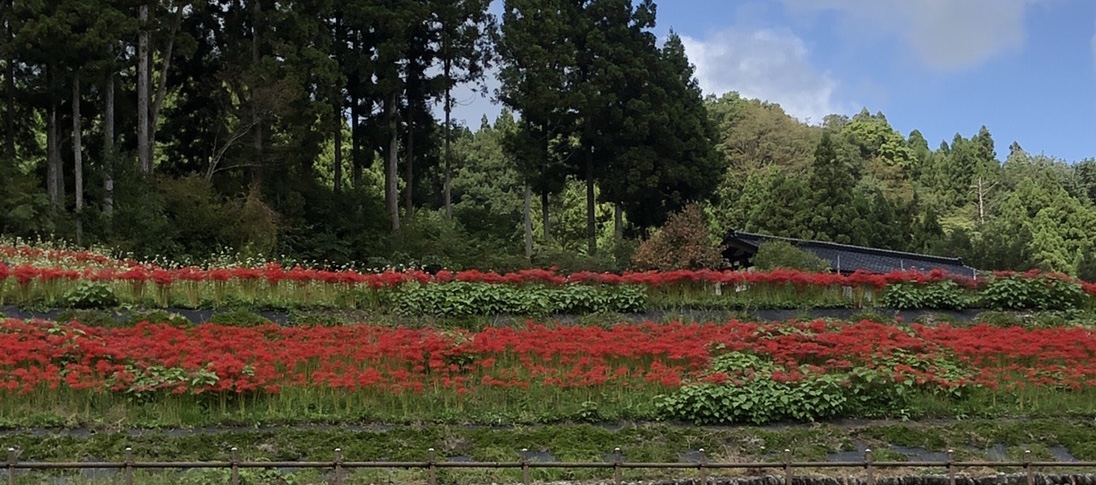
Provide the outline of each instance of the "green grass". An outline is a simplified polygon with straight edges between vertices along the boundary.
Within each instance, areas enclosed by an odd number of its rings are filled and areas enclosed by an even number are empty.
[[[461,395],[450,389],[432,389],[421,394],[315,389],[288,387],[276,395],[175,395],[164,393],[138,396],[132,394],[77,391],[62,387],[54,390],[43,389],[27,394],[0,395],[0,428],[40,427],[109,429],[119,427],[159,428],[176,427],[383,423],[396,424],[522,425],[560,423],[650,422],[661,418],[654,406],[656,396],[671,390],[652,385],[635,388],[563,389],[534,385],[526,389],[482,388],[473,395]],[[972,388],[960,397],[914,392],[905,406],[853,418],[930,419],[1013,418],[1096,418],[1096,389],[1070,390],[1035,388],[1011,391]]]
[[[334,461],[334,449],[341,448],[347,461],[427,461],[429,447],[436,449],[438,460],[461,457],[477,461],[518,462],[521,448],[551,453],[562,462],[607,462],[613,449],[619,446],[628,462],[680,462],[684,453],[704,447],[710,462],[780,461],[788,448],[794,461],[825,461],[828,453],[873,448],[876,461],[904,461],[904,456],[890,449],[889,445],[921,447],[934,452],[955,449],[957,460],[987,460],[986,448],[1003,444],[1010,459],[1022,459],[1024,450],[1032,450],[1033,459],[1049,460],[1051,446],[1064,446],[1082,461],[1096,459],[1096,425],[1089,420],[1047,419],[1001,420],[996,419],[924,423],[870,423],[853,426],[821,424],[780,427],[685,427],[665,425],[629,425],[614,429],[592,425],[564,425],[521,427],[406,426],[382,428],[311,427],[246,429],[184,433],[165,431],[76,433],[68,434],[13,433],[0,436],[0,446],[18,448],[21,460],[52,461],[124,461],[126,446],[132,447],[136,461],[229,461],[231,446],[237,446],[242,461]],[[500,483],[521,481],[520,470],[482,470],[448,469],[439,471],[439,483]],[[349,473],[347,483],[425,483],[427,474],[422,470],[357,470]],[[185,484],[226,483],[227,471],[191,471],[183,474],[142,472],[136,483],[176,483]],[[538,469],[532,473],[536,481],[610,479],[612,470],[577,469]],[[275,478],[273,471],[252,483],[321,483],[328,470],[305,470]],[[696,476],[696,470],[626,470],[625,479],[679,478]],[[112,479],[80,481],[78,476],[72,483],[121,483],[119,474]],[[26,475],[20,483],[41,483],[44,476],[37,475],[38,482]]]

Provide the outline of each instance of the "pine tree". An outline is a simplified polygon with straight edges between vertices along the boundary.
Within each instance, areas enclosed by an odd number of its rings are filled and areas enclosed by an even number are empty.
[[[850,226],[856,217],[856,213],[852,203],[852,195],[856,180],[843,161],[838,158],[834,140],[829,133],[824,133],[815,152],[815,159],[808,182],[808,186],[811,192],[812,212],[808,226],[814,238],[844,243],[850,242]]]

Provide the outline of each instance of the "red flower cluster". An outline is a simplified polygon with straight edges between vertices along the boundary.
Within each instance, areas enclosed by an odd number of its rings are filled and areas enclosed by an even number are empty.
[[[287,281],[303,284],[312,282],[347,285],[364,285],[373,288],[390,288],[409,282],[428,283],[442,283],[456,281],[498,284],[544,284],[553,285],[574,284],[641,285],[655,287],[684,284],[750,284],[791,285],[797,287],[823,287],[842,286],[883,288],[894,283],[926,283],[950,279],[969,287],[977,286],[975,280],[952,277],[939,269],[925,273],[914,271],[896,271],[884,274],[857,272],[851,274],[817,273],[780,269],[769,272],[690,270],[611,273],[580,272],[564,275],[552,270],[530,269],[504,274],[474,270],[455,272],[446,270],[435,274],[414,270],[400,272],[364,273],[356,271],[329,271],[296,267],[288,269],[272,262],[260,268],[229,268],[205,269],[194,267],[166,269],[148,265],[133,265],[122,268],[108,267],[77,270],[54,267],[40,267],[29,264],[10,266],[0,263],[0,281],[13,277],[22,285],[36,280],[46,282],[62,279],[72,280],[152,282],[167,286],[177,281],[216,282],[240,281],[260,281],[272,284]],[[1086,291],[1096,295],[1096,287],[1086,283]]]
[[[779,379],[792,381],[802,378],[801,369],[817,372],[846,372],[854,366],[885,371],[900,379],[947,387],[972,384],[990,387],[1049,386],[1068,388],[1096,385],[1096,333],[1074,328],[1030,330],[987,327],[898,327],[870,322],[838,323],[819,321],[798,323],[654,324],[618,325],[610,328],[528,325],[522,328],[491,328],[478,332],[405,329],[368,325],[301,328],[270,326],[243,328],[206,324],[184,329],[158,323],[111,329],[8,319],[0,323],[0,389],[16,394],[60,387],[104,391],[193,393],[276,393],[287,386],[387,393],[422,392],[438,388],[473,393],[480,389],[541,386],[559,388],[668,389],[702,377],[712,355],[736,350],[766,357],[788,369]]]
[[[66,263],[83,264],[92,263],[100,265],[121,266],[132,266],[140,264],[132,260],[121,260],[105,255],[86,250],[48,249],[30,246],[24,246],[0,245],[0,261],[9,260],[41,260],[59,263]]]

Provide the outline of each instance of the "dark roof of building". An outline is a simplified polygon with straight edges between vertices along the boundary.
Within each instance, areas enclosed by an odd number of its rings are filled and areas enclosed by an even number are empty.
[[[834,271],[847,273],[859,270],[877,273],[886,273],[897,270],[914,270],[926,272],[936,269],[941,269],[952,275],[969,278],[975,278],[978,270],[964,264],[961,259],[850,245],[823,241],[807,240],[734,231],[728,238],[728,251],[747,252],[751,258],[761,243],[767,241],[786,241],[800,249],[808,251],[827,261]]]

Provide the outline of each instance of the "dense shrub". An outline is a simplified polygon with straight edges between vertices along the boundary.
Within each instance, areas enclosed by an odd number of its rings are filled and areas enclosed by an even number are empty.
[[[813,272],[823,272],[830,269],[829,263],[825,260],[812,253],[799,249],[787,241],[776,240],[763,242],[759,245],[758,250],[751,262],[758,271],[770,271],[782,268]]]
[[[1054,275],[1013,275],[996,277],[985,286],[979,294],[985,307],[1000,310],[1067,310],[1079,308],[1084,304],[1086,295],[1080,284]]]
[[[273,323],[268,319],[252,311],[244,309],[237,309],[213,314],[209,319],[209,323],[227,326],[244,327],[251,327]]]
[[[898,309],[961,309],[969,307],[972,303],[962,287],[956,282],[949,280],[921,284],[913,283],[898,283],[888,286],[881,299],[882,306]]]
[[[781,421],[811,421],[846,416],[876,416],[897,413],[906,405],[912,386],[912,382],[897,382],[883,371],[860,367],[841,373],[825,374],[806,371],[797,379],[790,379],[788,370],[765,358],[743,352],[731,352],[713,358],[710,373],[704,382],[684,386],[673,394],[659,396],[655,406],[661,418],[693,422],[697,424],[766,423]]]
[[[683,211],[671,215],[663,227],[657,230],[651,237],[640,244],[633,256],[634,265],[642,269],[656,269],[661,270],[714,268],[723,264],[722,248],[716,243],[704,219],[703,213],[699,205],[693,204],[688,206]]]
[[[579,314],[606,312],[625,313],[643,311],[646,299],[644,288],[624,285],[616,286],[566,285],[555,287],[532,285],[515,286],[509,285],[461,282],[453,282],[444,284],[416,285],[402,289],[393,295],[392,303],[396,312],[406,315],[422,315],[440,317],[464,317],[480,315],[544,315],[556,313]]]
[[[64,295],[64,302],[68,308],[89,309],[104,309],[113,307],[118,305],[118,300],[109,286],[104,283],[86,281],[82,281]]]

